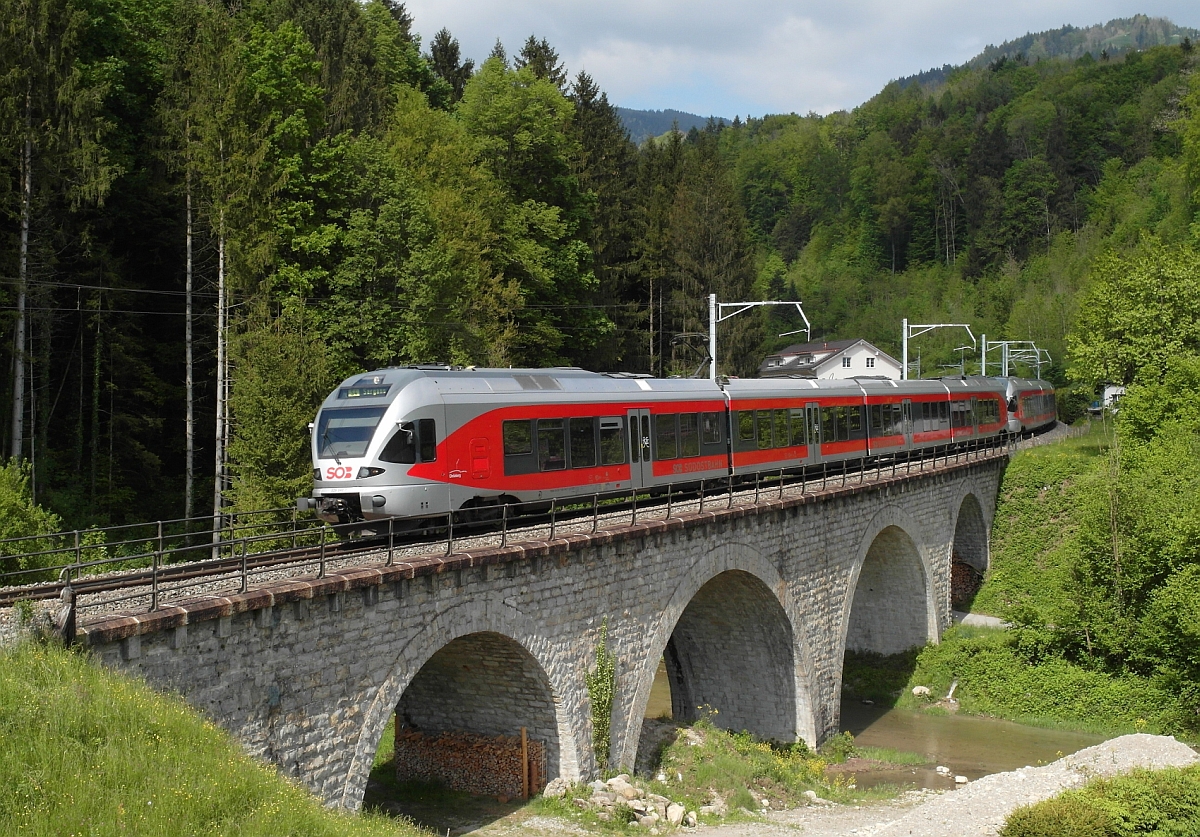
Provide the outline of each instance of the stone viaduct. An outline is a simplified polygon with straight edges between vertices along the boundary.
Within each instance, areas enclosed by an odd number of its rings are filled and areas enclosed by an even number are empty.
[[[843,653],[847,648],[890,653],[935,640],[950,622],[951,553],[984,570],[997,489],[1008,457],[1002,455],[800,496],[643,522],[599,532],[278,583],[229,597],[204,599],[138,616],[110,616],[82,628],[82,639],[103,662],[179,694],[233,733],[251,754],[275,763],[332,805],[357,810],[385,724],[393,712],[425,731],[455,729],[512,736],[522,726],[547,745],[549,777],[588,778],[596,771],[586,677],[603,623],[617,664],[610,753],[617,764],[631,767],[659,659],[666,660],[676,717],[693,717],[703,704],[719,710],[715,723],[779,740],[818,744],[838,730]]]

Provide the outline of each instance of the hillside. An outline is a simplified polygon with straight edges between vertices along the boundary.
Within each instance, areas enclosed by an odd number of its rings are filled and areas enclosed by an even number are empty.
[[[622,123],[628,131],[633,142],[639,146],[647,139],[660,136],[675,127],[686,134],[691,128],[703,129],[711,118],[717,122],[724,122],[728,124],[730,120],[719,117],[705,117],[672,109],[658,110],[640,110],[618,107],[616,111]]]
[[[167,837],[202,834],[325,837],[413,837],[420,832],[409,824],[375,815],[349,816],[325,809],[315,797],[244,754],[228,734],[200,716],[180,699],[158,694],[145,685],[99,667],[85,656],[53,646],[28,645],[0,650],[0,800],[0,831],[32,835],[117,834]]]
[[[1130,18],[1115,19],[1103,24],[1081,27],[1066,25],[1059,29],[1027,34],[1019,38],[1006,41],[997,46],[989,44],[982,52],[961,66],[976,68],[984,67],[1002,58],[1010,59],[1021,56],[1030,61],[1053,58],[1077,59],[1088,53],[1099,60],[1106,56],[1111,59],[1131,49],[1143,50],[1155,46],[1178,46],[1188,39],[1194,42],[1200,34],[1200,30],[1176,24],[1165,18],[1136,15]],[[896,80],[903,86],[914,84],[927,88],[943,83],[958,66],[948,64]]]

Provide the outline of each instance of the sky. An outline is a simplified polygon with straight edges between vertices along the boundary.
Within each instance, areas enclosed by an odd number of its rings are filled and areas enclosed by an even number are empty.
[[[954,0],[601,0],[406,0],[425,45],[444,26],[460,41],[463,54],[481,64],[499,38],[511,57],[531,34],[549,40],[572,74],[586,69],[614,104],[637,109],[676,109],[692,113],[727,117],[793,112],[827,113],[860,105],[893,79],[945,64],[961,64],[992,44],[1066,24],[1086,26],[1140,13],[1167,18],[1182,26],[1200,27],[1200,5],[1193,0],[1159,0],[1152,8],[1122,0],[1004,0],[997,2]]]

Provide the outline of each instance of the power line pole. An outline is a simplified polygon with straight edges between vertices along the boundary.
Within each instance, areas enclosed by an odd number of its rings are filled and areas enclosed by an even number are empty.
[[[780,334],[780,337],[798,333],[802,330],[806,333],[806,338],[811,340],[811,325],[802,307],[802,302],[769,301],[751,302],[717,303],[716,294],[709,294],[709,352],[710,360],[709,379],[715,382],[717,377],[717,325],[739,314],[757,307],[774,306],[795,306],[805,324],[805,328]],[[733,309],[727,314],[723,313],[725,309]]]

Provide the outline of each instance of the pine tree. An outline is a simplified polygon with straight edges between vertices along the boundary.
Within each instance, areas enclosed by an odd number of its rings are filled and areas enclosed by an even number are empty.
[[[536,78],[549,81],[562,91],[565,91],[567,82],[567,72],[557,53],[544,38],[539,41],[534,35],[530,35],[524,45],[516,60],[516,69],[528,68]]]
[[[474,71],[474,62],[470,59],[461,59],[459,42],[453,38],[448,29],[443,28],[434,37],[430,46],[429,63],[436,74],[450,85],[452,92],[451,101],[456,102],[462,98],[464,88]]]
[[[606,312],[615,325],[589,354],[580,357],[580,364],[589,368],[608,371],[644,371],[646,362],[643,335],[646,318],[645,308],[637,304],[634,244],[638,227],[636,180],[637,176],[637,151],[613,106],[588,74],[581,72],[576,77],[570,97],[575,106],[572,126],[579,148],[575,169],[581,186],[592,198],[591,219],[586,231],[597,281],[594,299],[599,304],[610,306]]]

